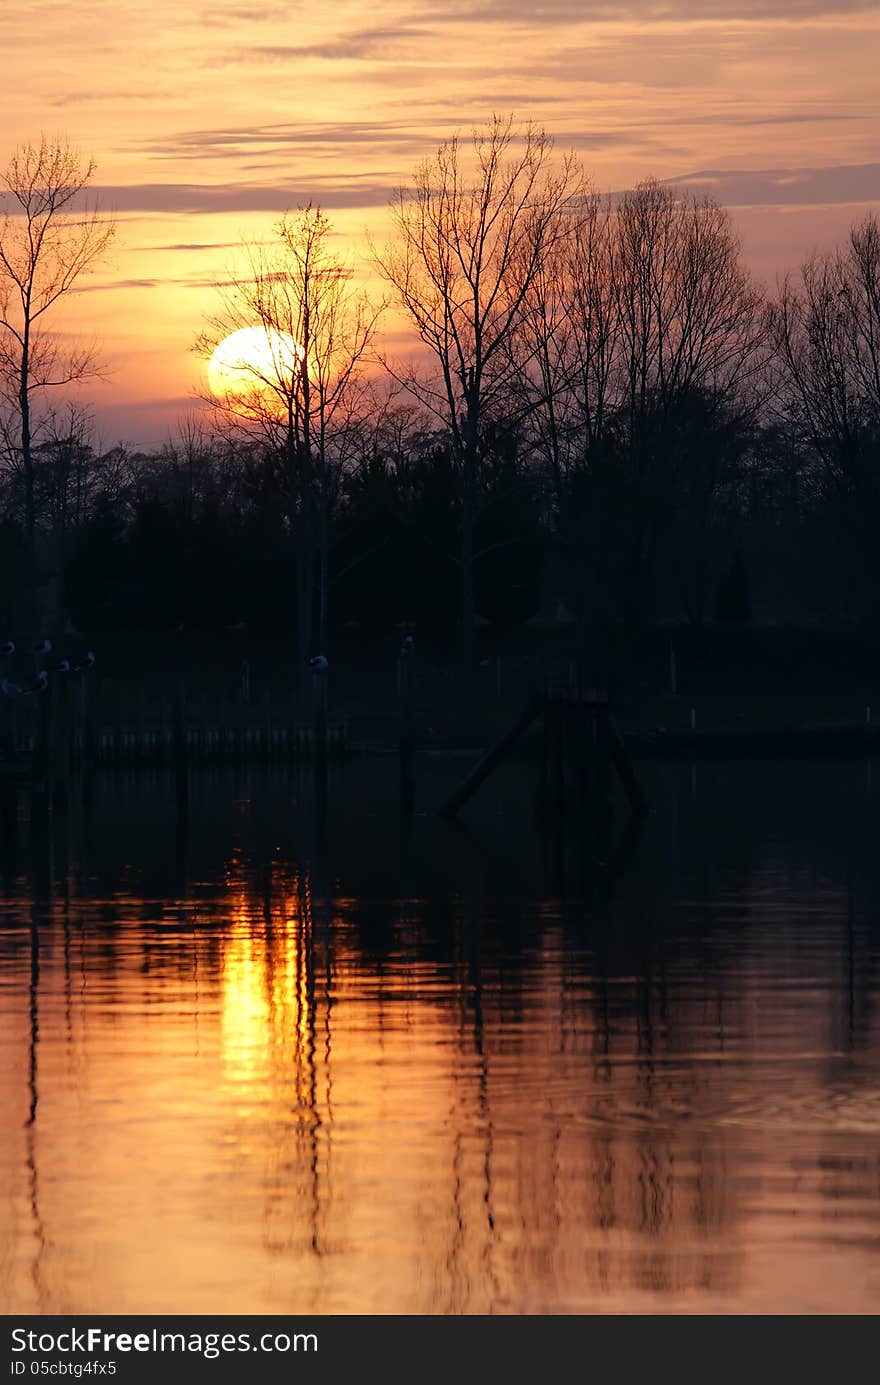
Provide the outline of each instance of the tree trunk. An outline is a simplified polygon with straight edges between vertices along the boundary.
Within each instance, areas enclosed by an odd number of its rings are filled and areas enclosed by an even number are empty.
[[[468,418],[462,458],[462,501],[460,539],[460,584],[459,599],[461,679],[467,715],[474,688],[476,652],[474,548],[475,544],[477,452],[476,443],[476,426]]]
[[[19,392],[21,460],[24,479],[25,505],[25,522],[29,595],[28,604],[32,638],[37,639],[38,603],[37,597],[38,585],[35,499],[32,450],[29,389],[29,363],[28,336],[26,332],[22,355]]]
[[[308,661],[312,654],[314,595],[314,574],[311,509],[308,496],[304,494],[302,506],[295,529],[296,549],[297,611],[296,619],[297,697],[300,708],[306,708],[310,697],[311,681]]]
[[[326,654],[327,650],[329,610],[329,528],[328,505],[326,496],[322,496],[320,504],[318,546],[318,581],[319,585],[318,598],[318,642],[322,653]]]

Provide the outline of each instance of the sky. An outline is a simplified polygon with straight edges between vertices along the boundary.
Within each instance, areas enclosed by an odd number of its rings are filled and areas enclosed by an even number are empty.
[[[1,0],[0,45],[7,78],[0,85],[0,165],[23,140],[60,134],[97,163],[93,187],[119,224],[110,260],[68,301],[58,327],[98,340],[108,367],[107,379],[87,386],[103,442],[158,446],[195,407],[205,370],[191,346],[216,302],[216,283],[234,272],[241,242],[268,239],[280,213],[312,201],[332,219],[341,250],[366,278],[366,238],[385,239],[389,196],[444,137],[483,124],[495,111],[537,121],[553,135],[559,150],[576,149],[598,188],[613,192],[651,175],[709,190],[730,208],[752,270],[768,285],[810,251],[830,246],[869,210],[880,208],[880,9],[846,0],[624,0],[371,0],[336,0],[332,7],[287,0]]]

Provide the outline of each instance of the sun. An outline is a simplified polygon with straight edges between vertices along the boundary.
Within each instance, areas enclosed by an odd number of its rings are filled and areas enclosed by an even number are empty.
[[[270,327],[254,326],[236,330],[219,343],[212,355],[208,367],[209,386],[215,397],[259,393],[270,391],[291,378],[300,365],[303,357],[303,350],[293,337]]]

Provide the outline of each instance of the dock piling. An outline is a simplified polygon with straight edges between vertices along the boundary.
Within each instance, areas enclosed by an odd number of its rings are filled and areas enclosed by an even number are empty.
[[[415,756],[415,662],[414,643],[412,635],[406,635],[402,642],[397,661],[397,687],[399,710],[399,763],[402,811],[410,817],[414,811],[415,793],[414,766]]]

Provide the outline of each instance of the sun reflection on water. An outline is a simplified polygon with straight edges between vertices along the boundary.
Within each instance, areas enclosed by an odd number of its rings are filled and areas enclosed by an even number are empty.
[[[869,1002],[880,968],[837,889],[818,898],[793,875],[751,865],[737,892],[715,896],[717,924],[707,931],[699,898],[674,903],[676,932],[660,922],[658,896],[633,895],[612,932],[589,931],[556,900],[491,899],[469,866],[441,901],[411,889],[389,898],[360,893],[283,854],[237,850],[214,872],[193,872],[180,894],[140,888],[136,871],[103,895],[74,874],[59,888],[0,906],[0,1101],[9,1135],[0,1153],[0,1290],[11,1311],[144,1311],[379,1312],[576,1311],[657,1306],[763,1308],[789,1284],[790,1301],[866,1303],[880,1272],[876,1254],[880,1069]],[[790,1248],[793,1225],[824,1270],[820,1282]]]

